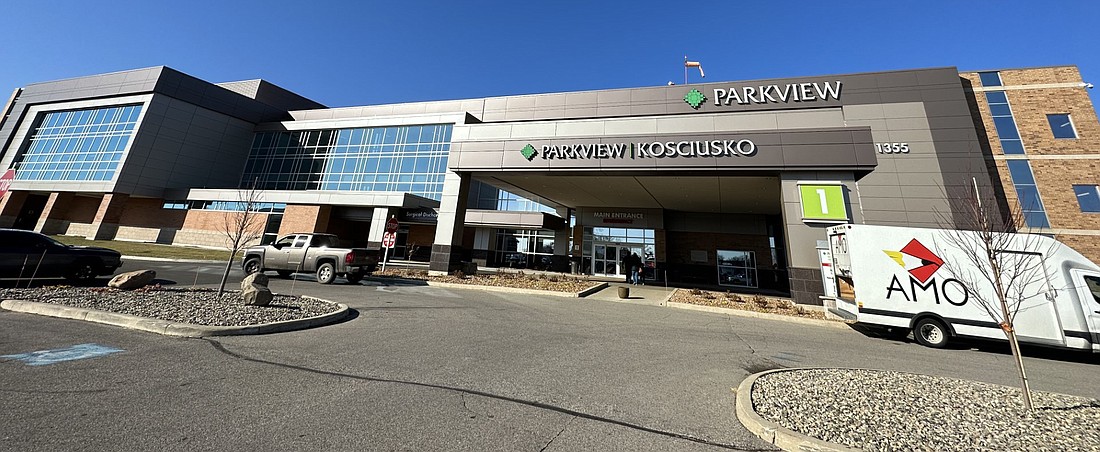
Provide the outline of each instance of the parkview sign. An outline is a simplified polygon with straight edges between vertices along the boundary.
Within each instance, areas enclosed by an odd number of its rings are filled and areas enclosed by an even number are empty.
[[[712,100],[715,106],[728,106],[734,104],[744,105],[798,102],[810,102],[834,100],[839,100],[841,93],[842,83],[839,81],[829,82],[798,83],[732,87],[726,88],[714,88],[710,99],[704,94],[696,89],[690,90],[684,97],[684,101],[696,110],[708,100]]]
[[[636,142],[624,143],[598,143],[551,145],[543,145],[540,150],[529,144],[519,151],[529,162],[538,156],[548,160],[560,159],[625,159],[670,158],[729,157],[749,157],[757,154],[757,146],[751,140],[744,139],[740,140],[701,140]]]

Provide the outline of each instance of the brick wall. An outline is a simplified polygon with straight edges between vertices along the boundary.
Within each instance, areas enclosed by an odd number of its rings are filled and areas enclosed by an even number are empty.
[[[184,210],[168,209],[163,208],[164,200],[157,198],[131,198],[126,203],[119,221],[120,225],[144,228],[179,228],[183,226],[188,211]]]
[[[285,209],[283,218],[280,225],[278,235],[282,236],[288,234],[302,232],[324,232],[326,228],[331,210],[331,206],[303,205],[287,205]]]
[[[96,197],[82,196],[75,196],[70,201],[64,219],[76,223],[84,223],[88,224],[92,223],[99,208],[100,202],[100,198]]]
[[[1085,87],[1076,86],[1083,81],[1079,72],[1074,66],[1040,68],[1004,70],[1000,71],[1003,86],[1025,149],[1026,158],[1029,162],[1052,229],[1069,233],[1058,234],[1057,238],[1096,262],[1100,262],[1100,226],[1100,214],[1081,212],[1072,185],[1100,185],[1100,123]],[[1005,157],[983,92],[976,92],[971,102],[977,125],[987,134],[990,166],[1001,181],[1005,204],[1017,207],[1017,196],[1005,162]],[[1070,114],[1078,137],[1074,139],[1055,139],[1051,130],[1046,114]],[[960,73],[976,89],[982,86],[977,73]],[[1088,231],[1084,234],[1073,234],[1074,230]],[[1067,85],[1054,87],[1048,85]]]

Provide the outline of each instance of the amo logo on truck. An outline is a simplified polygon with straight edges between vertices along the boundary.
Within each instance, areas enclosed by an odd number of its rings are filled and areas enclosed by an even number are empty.
[[[955,306],[963,306],[968,302],[969,292],[962,282],[953,278],[947,278],[939,279],[934,276],[943,265],[945,261],[914,238],[900,250],[896,251],[888,250],[883,250],[890,258],[904,269],[908,273],[900,275],[894,274],[889,285],[886,289],[886,299],[890,300],[892,296],[902,296],[907,301],[917,302],[922,300],[931,300],[938,304],[943,301]]]

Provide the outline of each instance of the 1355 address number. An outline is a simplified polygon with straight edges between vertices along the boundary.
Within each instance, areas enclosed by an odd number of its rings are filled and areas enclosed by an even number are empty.
[[[883,154],[905,154],[909,153],[909,147],[908,143],[902,143],[895,142],[891,143],[875,143],[875,146],[878,153]]]

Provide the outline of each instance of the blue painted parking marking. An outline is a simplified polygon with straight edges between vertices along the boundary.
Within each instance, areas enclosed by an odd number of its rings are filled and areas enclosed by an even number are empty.
[[[50,350],[43,350],[20,354],[8,355],[4,355],[0,356],[2,359],[23,361],[26,365],[33,366],[47,365],[62,362],[104,356],[124,351],[123,350],[96,344],[89,343],[87,344],[80,344],[65,348]]]

